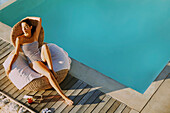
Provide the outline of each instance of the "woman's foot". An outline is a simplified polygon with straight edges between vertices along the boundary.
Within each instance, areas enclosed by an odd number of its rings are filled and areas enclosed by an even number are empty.
[[[70,105],[69,106],[73,104],[73,101],[68,98],[69,99],[65,99],[66,104]]]

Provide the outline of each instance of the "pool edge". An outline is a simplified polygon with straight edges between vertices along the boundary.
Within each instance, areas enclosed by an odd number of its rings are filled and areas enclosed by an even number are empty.
[[[11,4],[17,0],[9,0],[4,3],[0,5],[0,10],[1,10]]]
[[[161,84],[170,72],[170,66],[166,65],[159,75],[157,77],[151,84],[146,91],[142,94],[132,89],[127,87],[122,84],[103,74],[89,67],[74,59],[71,60],[73,60],[71,68],[70,73],[71,74],[76,77],[95,87],[99,87],[100,88],[98,89],[107,94],[131,107],[139,112],[142,110],[158,89]]]

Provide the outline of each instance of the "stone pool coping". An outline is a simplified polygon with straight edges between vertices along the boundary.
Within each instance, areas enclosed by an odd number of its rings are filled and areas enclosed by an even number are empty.
[[[0,10],[6,7],[16,1],[17,0],[9,0],[4,3],[0,5]]]
[[[69,73],[74,76],[84,81],[90,85],[91,85],[94,87],[99,87],[99,91],[100,90],[105,93],[120,101],[124,103],[135,110],[139,112],[144,108],[151,99],[155,93],[159,90],[159,88],[166,78],[170,72],[170,63],[167,63],[167,64],[162,71],[155,80],[149,87],[145,92],[146,93],[142,94],[132,89],[127,87],[120,83],[114,80],[95,70],[72,58],[72,64],[71,69]],[[8,42],[10,42],[10,37],[11,27],[1,22],[0,23],[0,38]],[[12,3],[16,1],[17,0],[10,0],[4,3],[5,4],[0,5],[0,10],[4,8]]]

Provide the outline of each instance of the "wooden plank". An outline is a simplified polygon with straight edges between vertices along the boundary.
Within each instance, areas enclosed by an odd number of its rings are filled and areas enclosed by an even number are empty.
[[[4,68],[1,64],[0,67],[0,76],[5,72]]]
[[[5,72],[4,72],[2,73],[1,73],[0,77],[0,81],[6,77],[7,77]]]
[[[10,43],[8,42],[1,38],[1,41],[4,43]]]
[[[69,88],[75,84],[78,80],[75,78],[71,79],[66,85],[65,83],[65,87],[66,89]],[[46,103],[42,103],[41,105],[36,107],[36,110],[39,111],[50,101],[49,99]],[[63,93],[66,94],[64,93],[68,91],[66,90],[64,90]],[[56,91],[56,93],[57,93],[57,92]]]
[[[97,96],[99,97],[95,99],[93,103],[94,104],[92,104],[88,107],[84,113],[91,113],[95,107],[99,104],[106,95],[106,93],[105,95],[102,91],[99,96]]]
[[[8,94],[12,96],[12,98],[15,98],[19,95],[24,91],[23,89],[19,90],[15,87],[13,89],[8,92]]]
[[[0,82],[3,78],[4,80],[4,77],[7,77],[5,71],[3,71],[0,76]]]
[[[130,107],[126,106],[126,107],[123,111],[122,113],[129,113],[131,109]]]
[[[107,110],[108,112],[108,110],[116,100],[112,98],[106,103],[106,104],[100,111],[99,113],[106,113]]]
[[[89,104],[93,104],[94,101],[97,97],[98,99],[98,97],[101,92],[100,90],[97,90],[93,93],[95,94],[91,94],[93,95],[85,102],[85,105],[81,106],[81,108],[76,112],[78,113],[82,113],[91,105]]]
[[[0,39],[0,42],[4,41],[1,37]]]
[[[4,43],[1,45],[0,46],[1,50],[0,48],[1,51],[5,49],[10,49],[8,48],[14,47],[9,43]]]
[[[9,86],[11,82],[9,80],[5,82],[0,88],[2,90],[3,90],[8,86]]]
[[[67,97],[68,95],[68,99],[69,97],[75,90],[76,89],[84,82],[82,80],[78,80],[65,94]],[[58,108],[57,110],[56,108],[56,112],[58,112],[58,113],[62,111],[62,110],[68,105],[63,102]]]
[[[6,59],[8,55],[7,53],[7,55],[0,59],[0,64],[4,63],[4,62]]]
[[[8,92],[9,95],[11,96],[18,90],[15,86],[13,89]]]
[[[12,93],[12,97],[15,98],[19,96],[24,90],[22,88],[21,90],[17,90],[13,95]]]
[[[15,48],[12,47],[6,50],[0,55],[0,59],[6,56],[6,55],[11,53],[11,51]]]
[[[8,93],[11,89],[15,87],[13,83],[11,83],[8,87],[3,90],[3,92]]]
[[[0,43],[2,41],[1,37],[0,39]]]
[[[0,44],[0,46],[4,43],[5,43],[5,41],[1,41]],[[1,48],[0,49],[4,49],[2,48],[0,47]]]
[[[5,69],[3,67],[0,71],[0,77],[4,72],[5,74]]]
[[[69,86],[67,86],[73,79],[77,79],[76,80],[78,79],[72,76],[73,75],[68,74],[64,81],[60,84],[61,89],[64,90],[66,89],[66,91]]]
[[[2,55],[4,56],[0,58],[0,60],[1,60],[5,58],[3,57],[7,58],[7,57],[10,53],[11,52],[6,52],[6,53],[7,54],[3,55],[4,53],[0,54]],[[2,64],[1,62],[0,64]],[[3,61],[4,61],[5,60],[3,60]]]
[[[107,112],[107,113],[111,113],[115,112],[115,110],[119,107],[120,103],[119,101],[116,101],[110,108]]]
[[[0,46],[1,50],[2,49],[8,44],[9,45],[11,43],[8,43],[5,41],[4,40]]]
[[[0,70],[4,68],[2,64],[0,64]]]
[[[11,49],[6,50],[0,55],[0,59],[3,59],[4,57],[7,58],[8,55],[12,52],[13,48],[9,48]],[[2,63],[6,60],[7,59],[5,59]]]
[[[7,79],[9,78],[5,77],[4,78],[0,80],[0,86],[1,86],[7,81],[9,80]]]
[[[1,65],[0,63],[0,70],[4,68],[2,63]]]
[[[121,112],[125,109],[126,105],[122,103],[121,103],[114,113],[123,113]]]
[[[129,113],[142,113],[140,112],[139,112],[133,109],[131,109]],[[169,104],[168,103],[168,105],[169,105]]]
[[[89,91],[89,92],[85,94],[85,95],[78,103],[70,112],[70,113],[74,113],[78,111],[80,108],[80,106],[81,108],[84,104],[90,97],[97,89],[97,87],[92,87]]]
[[[101,110],[111,97],[111,96],[106,95],[103,99],[95,108],[92,112],[93,113],[97,113]]]
[[[7,45],[0,51],[0,55],[3,55],[1,54],[6,53],[4,52],[11,49],[11,52],[13,48],[12,47],[9,43],[8,45]]]
[[[2,40],[0,40],[0,45],[3,43],[5,42]]]
[[[13,47],[13,46],[7,43],[3,43],[0,47],[1,48],[2,48],[0,52],[0,55],[7,50]]]
[[[75,103],[73,105],[69,106],[66,107],[62,112],[64,113],[69,112],[74,106],[75,108],[75,104],[76,106],[78,102],[82,99],[85,94],[86,93],[90,90],[92,86],[88,85],[88,84],[84,82],[80,85],[79,89],[76,89],[72,94],[72,96],[68,97]]]
[[[4,51],[4,49],[5,47],[11,45],[8,43],[4,43],[1,45],[0,46],[1,49],[0,54],[2,54],[1,50],[2,51]]]

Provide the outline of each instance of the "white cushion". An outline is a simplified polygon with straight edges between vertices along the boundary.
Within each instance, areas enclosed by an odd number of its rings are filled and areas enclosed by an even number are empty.
[[[37,73],[30,68],[28,64],[25,56],[21,54],[19,54],[19,55],[15,62],[13,63],[11,72],[9,73],[9,77],[10,79],[13,83],[18,89],[21,89],[34,79],[37,78],[44,76],[39,74],[40,73]],[[71,60],[68,56],[68,53],[63,50],[63,49],[56,45],[51,43],[47,44],[47,45],[49,48],[51,54],[53,65],[54,71],[56,72],[63,69],[70,69]],[[9,66],[9,64],[11,60],[13,55],[10,55],[5,61],[3,64],[5,71]]]

